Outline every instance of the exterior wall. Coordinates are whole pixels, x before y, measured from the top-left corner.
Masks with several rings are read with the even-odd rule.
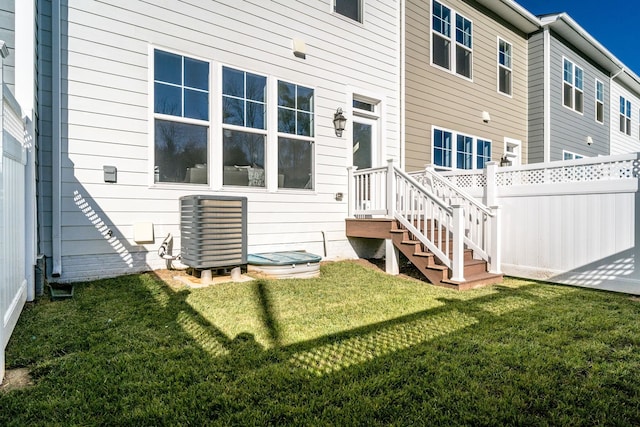
[[[407,171],[419,170],[432,161],[432,125],[492,141],[492,160],[499,160],[503,155],[505,137],[521,140],[521,162],[526,163],[527,142],[528,64],[528,49],[526,36],[483,7],[472,1],[467,2],[443,0],[442,4],[453,9],[472,21],[473,29],[473,82],[431,65],[430,59],[431,43],[431,1],[408,0],[406,6],[406,143],[405,154]],[[512,44],[513,54],[513,81],[512,98],[501,94],[497,91],[497,51],[498,37]],[[483,110],[490,113],[491,121],[485,124],[481,117]]]
[[[623,86],[614,79],[611,84],[610,119],[611,154],[631,153],[640,151],[640,98],[637,93],[632,92]],[[630,136],[620,131],[620,126],[619,122],[620,112],[619,102],[622,95],[627,100],[631,101],[631,134]]]
[[[3,72],[5,84],[15,93],[14,84],[15,86],[15,0],[3,0],[0,4],[0,40],[5,42],[10,53],[8,57],[4,59],[4,68]]]
[[[530,163],[538,163],[544,161],[544,134],[545,108],[544,104],[545,84],[544,67],[545,63],[544,42],[544,32],[539,32],[530,36],[528,50],[529,56],[528,60],[529,70],[529,92],[528,147],[528,158]]]
[[[610,112],[609,101],[609,77],[587,59],[551,33],[550,72],[550,110],[551,123],[550,134],[551,139],[550,156],[551,161],[563,160],[563,150],[589,157],[600,155],[608,155],[610,150],[609,143],[609,116]],[[568,108],[563,105],[563,57],[565,57],[576,65],[582,68],[584,72],[584,106],[583,115]],[[604,98],[604,123],[600,124],[595,119],[595,78],[603,82],[605,91]],[[587,136],[592,136],[593,144],[587,145]]]
[[[122,0],[105,3],[68,0],[62,2],[62,97],[61,281],[74,281],[166,267],[156,253],[162,239],[170,232],[175,237],[174,248],[179,248],[179,197],[190,194],[240,195],[248,198],[248,253],[278,250],[305,250],[331,258],[356,256],[345,235],[346,197],[338,202],[336,193],[348,194],[347,171],[352,152],[350,107],[353,92],[379,98],[383,105],[380,127],[383,158],[399,158],[399,2],[372,0],[365,2],[363,25],[332,13],[329,0],[306,0],[294,2],[239,2],[232,0],[181,5],[178,10],[142,1]],[[207,186],[153,184],[153,107],[150,103],[153,77],[149,55],[154,46],[210,62],[210,107],[214,118],[219,104],[220,68],[224,65],[315,88],[315,190],[242,189]],[[40,225],[41,248],[48,257],[54,255],[56,228],[52,227],[52,168],[57,167],[51,153],[51,4],[46,0],[40,0],[39,90],[40,100],[40,205],[44,212]],[[222,176],[220,161],[213,157],[221,143],[220,125],[211,119],[209,163]],[[153,222],[155,238],[150,244],[137,244],[133,239],[134,223]],[[332,120],[338,106],[347,111],[347,130],[342,138],[335,137]],[[291,39],[302,39],[307,47],[306,60],[293,56]],[[117,183],[103,182],[104,165],[117,166]],[[267,143],[267,153],[274,153],[275,134],[272,130]]]

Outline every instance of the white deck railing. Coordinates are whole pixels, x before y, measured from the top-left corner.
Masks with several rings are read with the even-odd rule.
[[[498,212],[484,206],[433,173],[430,183],[421,182],[396,168],[390,160],[387,167],[362,170],[349,170],[351,187],[349,205],[349,216],[360,218],[384,216],[398,220],[403,226],[444,264],[452,270],[451,280],[464,282],[463,261],[464,245],[474,250],[474,256],[488,261],[491,272],[500,273],[499,235],[499,217]]]

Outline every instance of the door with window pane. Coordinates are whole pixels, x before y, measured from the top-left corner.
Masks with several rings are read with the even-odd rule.
[[[372,168],[375,163],[375,154],[376,148],[374,145],[374,141],[376,141],[376,120],[360,117],[354,117],[353,128],[353,165],[360,169]]]

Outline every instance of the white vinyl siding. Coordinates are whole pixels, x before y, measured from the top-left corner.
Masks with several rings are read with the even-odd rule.
[[[379,135],[387,157],[399,161],[400,118],[398,2],[366,0],[364,21],[377,22],[374,29],[334,14],[331,1],[261,2],[242,2],[231,0],[180,3],[179,11],[160,2],[117,0],[107,2],[65,1],[61,26],[64,36],[62,85],[64,92],[63,106],[64,153],[53,153],[46,147],[39,175],[44,191],[38,202],[45,207],[40,229],[43,242],[51,241],[51,175],[52,160],[62,154],[62,272],[61,281],[75,281],[166,268],[166,264],[157,254],[157,248],[169,232],[174,236],[174,255],[180,251],[179,197],[190,194],[247,196],[248,200],[248,253],[302,249],[331,259],[355,257],[355,252],[345,235],[346,200],[338,202],[334,194],[347,192],[347,151],[345,138],[336,138],[332,120],[337,107],[347,108],[353,86],[379,95],[384,107]],[[209,124],[208,183],[154,183],[153,52],[154,48],[210,63],[209,114]],[[222,66],[268,78],[265,187],[223,186],[223,129],[262,135],[261,129],[222,123]],[[313,189],[278,187],[277,85],[278,80],[314,89]],[[41,87],[40,132],[42,146],[51,147],[51,75],[51,1],[40,1],[39,83]],[[123,253],[112,247],[72,200],[77,189],[118,238]],[[153,222],[154,242],[139,244],[133,240],[134,225],[140,222]],[[119,182],[106,184],[103,179],[103,165],[117,166]],[[292,36],[306,43],[307,59],[293,56]],[[44,244],[43,253],[51,257],[50,244]],[[195,120],[175,116],[176,122]],[[292,135],[298,140],[311,137]]]

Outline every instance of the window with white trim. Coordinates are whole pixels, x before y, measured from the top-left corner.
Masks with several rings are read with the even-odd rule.
[[[433,164],[444,168],[461,169],[481,169],[485,167],[486,162],[491,161],[491,141],[483,138],[478,138],[465,134],[433,127],[433,144],[432,153]]]
[[[487,162],[491,161],[491,141],[478,138],[476,144],[477,148],[476,149],[476,160],[477,158],[476,167],[478,169],[484,169]]]
[[[512,45],[500,38],[498,38],[498,92],[511,96],[512,94]]]
[[[620,100],[620,131],[630,136],[631,134],[631,102],[623,97],[621,95]]]
[[[267,132],[266,110],[267,102],[266,92],[267,84],[267,77],[227,67],[222,67],[222,118],[223,170],[223,185],[227,186],[232,185],[258,187],[265,187],[265,156]]]
[[[472,22],[468,19],[435,0],[432,0],[432,7],[431,44],[431,58],[432,64],[441,67],[466,78],[472,79],[473,39]],[[455,38],[451,35],[452,29],[452,20],[455,20]],[[452,46],[456,48],[452,52]],[[451,55],[456,55],[453,59]]]
[[[208,184],[208,170],[207,165],[209,142],[209,63],[204,61],[156,49],[153,54],[154,68],[154,84],[153,91],[154,113],[154,183],[174,183],[183,182],[201,184]]]
[[[583,102],[584,98],[583,87],[583,76],[584,74],[582,69],[566,58],[563,58],[563,105],[579,113],[583,113]]]
[[[314,89],[283,81],[278,81],[277,95],[278,99],[277,113],[278,125],[278,174],[279,178],[278,187],[290,189],[313,189],[314,129]]]
[[[581,159],[585,157],[582,155],[567,151],[563,150],[563,160],[572,160]]]
[[[604,83],[597,79],[595,81],[596,98],[595,99],[595,120],[599,123],[604,124]]]
[[[362,6],[363,0],[334,0],[334,12],[361,23],[363,22],[362,17]]]

